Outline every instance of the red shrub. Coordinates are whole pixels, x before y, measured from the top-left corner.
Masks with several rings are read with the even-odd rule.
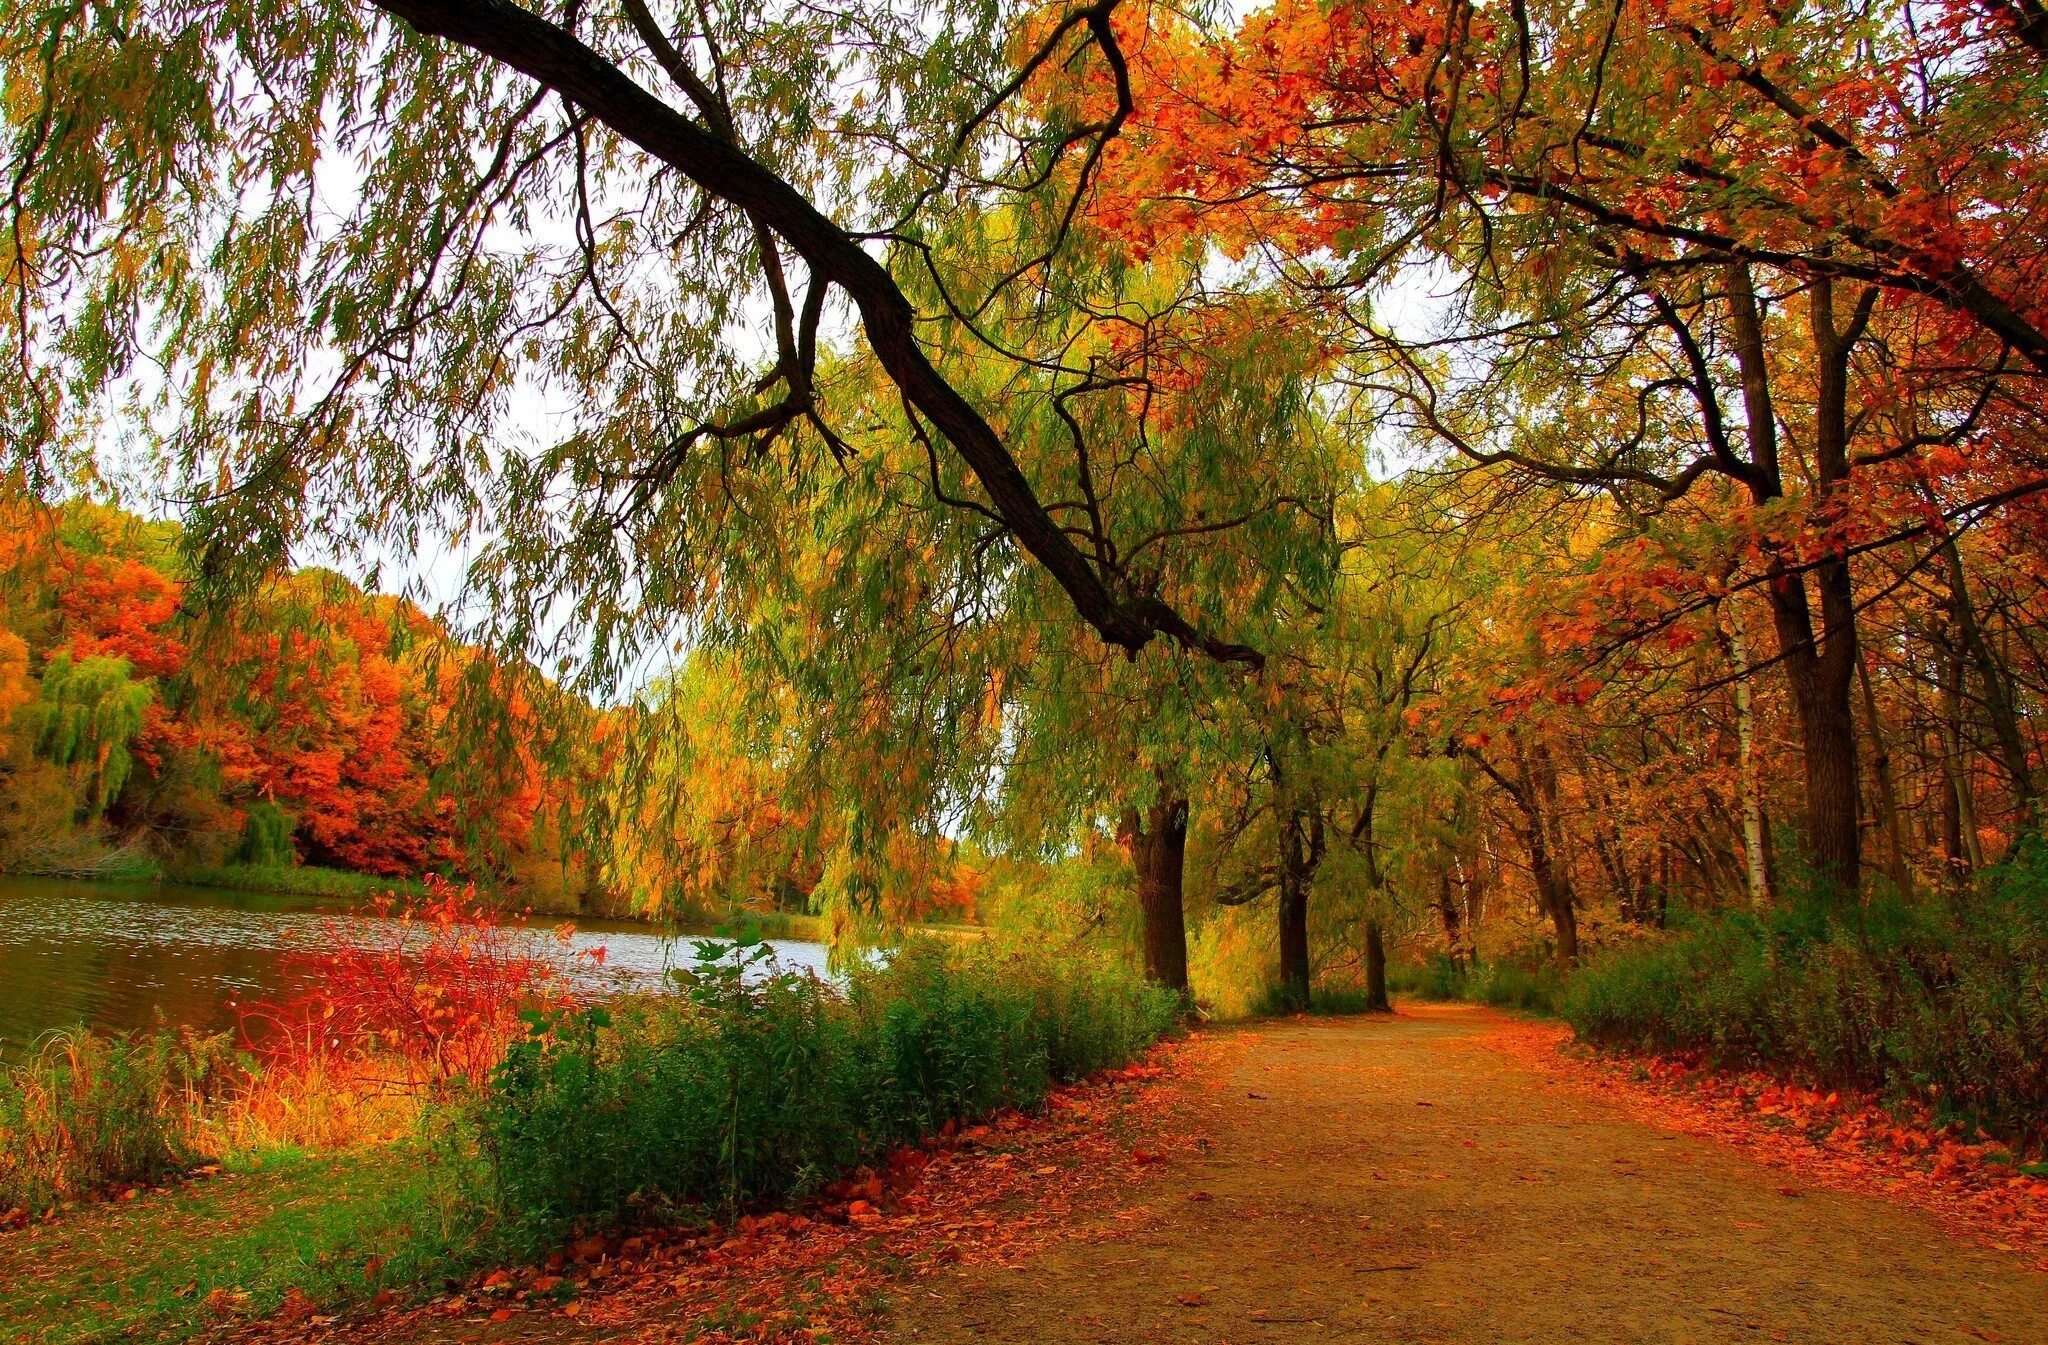
[[[559,1008],[571,999],[571,988],[557,963],[536,954],[526,930],[508,925],[476,900],[474,890],[429,877],[427,898],[402,904],[389,896],[374,904],[375,921],[325,920],[318,949],[297,949],[287,955],[286,965],[310,981],[308,989],[282,1005],[254,1005],[245,1016],[245,1031],[274,1066],[301,1067],[340,1059],[383,1062],[395,1067],[386,1083],[407,1088],[441,1088],[458,1079],[482,1081],[521,1026],[521,1010]],[[555,932],[566,943],[569,926]]]

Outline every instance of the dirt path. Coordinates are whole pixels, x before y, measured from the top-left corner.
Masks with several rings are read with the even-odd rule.
[[[1719,1144],[1646,1126],[1596,1094],[1555,1084],[1522,1057],[1489,1048],[1500,1017],[1463,1006],[1411,1006],[1395,1019],[1298,1020],[1250,1028],[1207,1086],[1191,1086],[1182,1121],[1202,1141],[1142,1188],[1136,1208],[1103,1212],[1019,1265],[954,1268],[901,1286],[883,1336],[898,1345],[928,1342],[1322,1341],[1465,1342],[2048,1342],[2048,1279],[2019,1259],[1944,1233],[1924,1215],[1893,1201],[1806,1186]]]

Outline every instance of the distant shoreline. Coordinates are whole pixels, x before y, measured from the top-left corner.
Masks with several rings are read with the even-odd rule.
[[[314,866],[271,868],[248,865],[226,865],[165,870],[98,873],[0,870],[0,876],[70,882],[206,888],[364,904],[389,895],[411,900],[427,895],[423,879],[389,877]],[[573,923],[581,928],[626,927],[679,937],[707,937],[727,928],[744,927],[770,939],[826,944],[832,941],[831,920],[823,915],[783,911],[693,912],[676,921],[633,914],[529,907],[492,898],[516,895],[479,890],[482,905],[508,918],[520,918],[535,924]],[[983,931],[980,926],[918,922],[905,927],[905,933],[956,940],[977,938]]]

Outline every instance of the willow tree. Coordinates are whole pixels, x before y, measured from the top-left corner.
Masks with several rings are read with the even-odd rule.
[[[1449,764],[1439,725],[1423,708],[1440,697],[1445,658],[1471,635],[1464,612],[1476,587],[1500,577],[1476,540],[1444,542],[1429,481],[1420,477],[1402,486],[1360,483],[1340,509],[1340,562],[1324,600],[1272,636],[1266,695],[1241,701],[1238,710],[1260,749],[1217,806],[1225,812],[1226,872],[1212,890],[1213,901],[1229,907],[1273,897],[1280,997],[1294,1006],[1308,1005],[1316,968],[1315,948],[1352,943],[1371,1008],[1387,1009],[1385,933],[1397,906],[1396,878],[1418,852],[1438,845]]]
[[[136,679],[127,660],[100,655],[76,661],[68,651],[54,654],[43,671],[40,698],[26,706],[28,732],[37,753],[57,765],[70,768],[79,788],[81,813],[97,818],[116,801],[134,766],[130,747],[143,726],[145,714],[156,693],[150,679]]]
[[[830,899],[872,900],[885,875],[862,861],[904,830],[971,832],[990,849],[1047,856],[1065,855],[1089,833],[1122,835],[1136,872],[1146,968],[1161,983],[1187,988],[1180,885],[1187,806],[1217,762],[1242,752],[1220,732],[1217,705],[1256,690],[1259,681],[1213,651],[1160,641],[1130,656],[1098,639],[1049,572],[1003,559],[1004,524],[974,498],[966,468],[941,456],[929,423],[891,387],[873,359],[830,361],[820,382],[870,413],[845,424],[846,466],[811,501],[809,527],[787,536],[749,579],[752,601],[702,634],[729,647],[745,671],[758,721],[788,765],[781,777],[806,815],[834,815],[839,872],[862,880],[828,892]],[[934,344],[962,387],[989,406],[1021,465],[1053,498],[1077,502],[1076,541],[1162,602],[1263,645],[1284,617],[1325,592],[1335,557],[1330,510],[1347,477],[1340,445],[1315,418],[1311,394],[1328,346],[1274,295],[1238,288],[1190,259],[1132,260],[1108,237],[1080,228],[1034,295],[999,301]],[[1067,227],[1052,213],[1011,211],[961,218],[932,249],[951,275],[972,284],[999,266],[1009,249]],[[914,545],[874,524],[886,518],[916,518]],[[1276,329],[1301,338],[1275,350]]]
[[[1008,293],[1036,291],[1065,234],[1013,249],[986,288],[963,292],[929,244],[934,221],[1008,202],[1067,219],[1130,107],[1089,115],[1045,81],[1078,65],[1125,84],[1112,0],[1047,15],[993,1],[941,10],[888,0],[703,5],[656,13],[642,1],[527,9],[503,0],[383,0],[272,7],[241,0],[69,0],[55,5],[0,4],[7,195],[0,245],[6,449],[45,492],[87,480],[130,441],[175,469],[189,504],[199,593],[233,598],[309,539],[374,560],[447,538],[467,557],[471,625],[502,648],[575,663],[587,685],[614,685],[650,649],[746,606],[790,529],[829,492],[859,452],[821,370],[836,351],[860,350],[934,445],[926,493],[997,531],[987,550],[1043,572],[1101,641],[1133,653],[1160,636],[1223,661],[1259,660],[1173,605],[1130,558],[1085,545],[1087,504],[1046,491],[998,430],[999,409],[966,395],[931,343]],[[872,522],[908,539],[918,518]]]

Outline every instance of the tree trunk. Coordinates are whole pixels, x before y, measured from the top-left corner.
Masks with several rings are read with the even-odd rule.
[[[1529,804],[1531,869],[1540,899],[1549,913],[1557,939],[1559,960],[1574,963],[1579,955],[1573,882],[1569,870],[1559,865],[1562,830],[1555,772],[1546,749],[1540,741],[1528,744],[1525,758],[1522,734],[1514,735]]]
[[[1851,571],[1847,553],[1837,543],[1816,568],[1823,634],[1812,668],[1817,759],[1808,765],[1813,788],[1815,862],[1824,880],[1832,880],[1840,895],[1853,899],[1861,886],[1856,743],[1851,710],[1852,683],[1860,666]],[[1832,279],[1822,278],[1810,290],[1810,322],[1815,350],[1815,412],[1814,451],[1818,508],[1826,521],[1833,513],[1849,474],[1847,393],[1850,354],[1876,302],[1875,288],[1866,288],[1846,329],[1837,322]]]
[[[1570,890],[1558,888],[1546,861],[1544,877],[1538,881],[1539,892],[1544,892],[1544,903],[1548,908],[1556,936],[1558,959],[1568,964],[1577,962],[1580,953],[1575,911]]]
[[[1851,693],[1856,658],[1853,598],[1847,556],[1839,551],[1823,560],[1817,571],[1824,634],[1817,639],[1804,573],[1789,556],[1774,556],[1767,569],[1765,590],[1800,732],[1807,799],[1808,841],[1816,867],[1831,885],[1852,896],[1860,884],[1859,798]],[[1732,265],[1728,272],[1734,346],[1743,389],[1753,474],[1748,484],[1753,501],[1761,505],[1783,497],[1776,421],[1758,309],[1745,266]],[[1816,474],[1821,508],[1848,475],[1846,398],[1848,354],[1868,317],[1866,300],[1847,333],[1836,328],[1831,284],[1823,280],[1814,286],[1810,319],[1816,355]]]
[[[1185,997],[1189,990],[1184,898],[1184,873],[1189,804],[1184,797],[1164,792],[1141,816],[1136,808],[1126,810],[1123,831],[1136,874],[1138,902],[1141,916],[1144,969],[1148,979]]]
[[[1386,957],[1382,927],[1378,919],[1370,919],[1365,924],[1366,945],[1365,949],[1366,1007],[1368,1011],[1389,1012],[1391,1008],[1388,993],[1386,975]]]
[[[2021,732],[2008,677],[1991,648],[1978,621],[1959,550],[1952,536],[1944,542],[1950,592],[1950,608],[1963,653],[1967,653],[1984,687],[1983,703],[1998,746],[2000,761],[2011,781],[2023,814],[2032,816],[2036,793],[2029,752]]]
[[[1280,830],[1278,932],[1280,967],[1280,996],[1285,1008],[1305,1009],[1310,1001],[1311,973],[1307,917],[1310,889],[1319,855],[1321,835],[1320,819],[1290,806],[1281,810]]]
[[[1437,907],[1446,941],[1447,958],[1453,968],[1462,971],[1465,964],[1462,929],[1462,914],[1459,901],[1453,890],[1452,866],[1458,862],[1453,855],[1438,873]]]
[[[1761,783],[1756,762],[1756,721],[1749,666],[1748,644],[1739,614],[1732,613],[1728,626],[1729,651],[1737,669],[1733,684],[1737,726],[1741,804],[1747,889],[1752,907],[1761,908],[1773,902],[1775,887],[1771,870],[1761,796]]]
[[[1953,641],[1946,641],[1937,656],[1940,684],[1940,721],[1943,773],[1955,811],[1954,828],[1957,845],[1953,858],[1962,878],[1982,867],[1981,841],[1978,837],[1969,762],[1963,736],[1963,686],[1965,667],[1963,650]]]
[[[1515,828],[1526,849],[1538,906],[1554,925],[1558,960],[1567,963],[1575,962],[1579,952],[1573,891],[1568,873],[1555,865],[1543,793],[1531,780],[1528,754],[1519,731],[1508,735],[1515,754],[1516,773],[1512,779],[1479,754],[1472,758],[1513,802],[1525,821]]]
[[[1889,876],[1898,895],[1910,899],[1913,894],[1913,883],[1894,785],[1887,742],[1883,732],[1867,663],[1859,656],[1858,674],[1872,749],[1872,765],[1880,811],[1880,823],[1886,835]]]
[[[1853,894],[1860,882],[1861,859],[1856,749],[1849,691],[1854,664],[1835,659],[1827,664],[1818,656],[1804,581],[1798,574],[1778,573],[1769,584],[1772,613],[1800,730],[1807,800],[1808,840],[1816,870],[1844,894]]]

